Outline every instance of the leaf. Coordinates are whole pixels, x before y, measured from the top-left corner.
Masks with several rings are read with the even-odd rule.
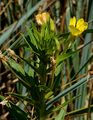
[[[86,67],[86,66],[89,62],[90,61],[93,59],[93,55],[91,55],[84,65],[80,68],[78,72],[72,77],[71,81],[75,79],[74,78],[81,72],[82,69],[83,71],[84,67]]]
[[[56,112],[62,109],[64,109],[65,105],[66,106],[71,102],[77,98],[81,96],[79,95],[77,96],[72,98],[67,101],[63,102],[62,104],[57,106],[53,108],[48,109],[47,112],[49,114],[54,113],[52,112]]]
[[[56,47],[59,52],[60,49],[60,44],[57,38],[56,37],[54,38],[56,45]]]
[[[79,52],[77,49],[76,51],[72,51],[65,53],[62,54],[58,56],[56,62],[58,67],[58,65],[59,65],[65,60],[77,52]]]
[[[6,98],[4,96],[0,95],[0,101],[4,100]]]
[[[11,116],[15,119],[20,120],[28,120],[28,114],[22,110],[17,106],[11,102],[10,102],[7,104],[6,105],[9,111]]]
[[[62,39],[67,39],[70,33],[71,32],[66,32],[68,33],[59,33],[56,35],[59,40],[62,41]]]
[[[28,39],[30,38],[30,42],[29,42],[30,44],[32,43],[38,49],[38,44],[39,44],[38,38],[37,40],[35,36],[36,36],[36,33],[34,33],[34,27],[32,27],[32,29],[27,28],[27,32],[29,36],[29,38],[27,38]],[[30,42],[32,42],[30,43]],[[35,26],[35,25],[34,25]],[[36,52],[36,51],[35,52]]]
[[[93,33],[93,29],[88,29],[82,34]]]
[[[83,78],[81,80],[70,87],[61,92],[55,97],[46,103],[47,109],[46,107],[47,111],[53,104],[54,103],[60,99],[60,98],[64,96],[68,93],[73,91],[83,84],[87,81],[87,77]]]
[[[37,55],[39,55],[39,51],[36,47],[31,41],[29,36],[26,36],[26,37],[22,34],[21,34],[28,45]]]
[[[52,95],[53,97],[53,93],[54,92],[50,91],[46,94],[45,93],[45,98],[46,100],[50,98]]]
[[[12,59],[7,61],[9,62],[6,64],[9,68],[20,80],[23,85],[28,88],[31,88],[31,84],[29,84],[29,78],[27,81],[25,74],[25,73],[22,67],[13,60]]]
[[[17,22],[16,22],[12,24],[7,31],[3,33],[4,34],[0,36],[0,45],[2,45],[7,39],[11,34],[12,33],[14,29],[17,24]]]
[[[64,120],[64,119],[66,112],[67,106],[64,107],[64,108],[60,110],[59,114],[56,116],[55,120]]]
[[[28,104],[34,105],[34,101],[35,102],[32,98],[27,96],[23,96],[19,94],[15,93],[7,93],[10,95],[16,97],[21,100],[23,101],[24,100],[28,102],[30,103]]]
[[[75,110],[67,113],[66,116],[70,116],[77,115],[81,114],[88,113],[88,112],[90,108],[90,113],[93,112],[93,105],[90,105],[89,109],[88,107],[85,107],[84,109],[84,107],[80,109]]]
[[[58,111],[59,110],[66,106],[71,102],[77,98],[81,96],[79,95],[75,97],[74,97],[67,101],[66,101],[57,107],[53,109],[52,108],[52,112]]]
[[[20,59],[21,59],[29,65],[33,70],[39,74],[41,73],[39,71],[38,68],[35,67],[26,60],[24,58],[20,57]]]

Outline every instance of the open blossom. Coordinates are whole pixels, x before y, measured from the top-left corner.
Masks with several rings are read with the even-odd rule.
[[[83,20],[85,19],[82,18],[77,21],[76,22],[76,17],[74,17],[70,19],[69,28],[70,31],[73,36],[79,36],[79,35],[83,33],[81,32],[84,32],[88,27],[88,23]]]
[[[39,26],[40,25],[41,25],[45,23],[49,20],[50,16],[48,12],[44,12],[36,15],[36,20]]]

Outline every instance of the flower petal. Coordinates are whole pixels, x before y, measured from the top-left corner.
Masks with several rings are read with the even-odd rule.
[[[76,28],[80,30],[82,32],[88,28],[88,23],[83,21],[85,20],[83,19],[79,19],[77,23]]]
[[[79,29],[81,25],[85,24],[84,23],[84,19],[82,18],[78,20],[76,26],[77,29]]]
[[[76,28],[72,26],[69,26],[69,29],[71,33],[73,36],[77,36],[81,34],[81,31],[80,31]]]
[[[50,16],[48,12],[45,12],[41,13],[37,15],[36,16],[36,22],[39,24],[37,25],[41,25],[45,23],[49,20]]]
[[[39,14],[35,16],[36,20],[36,22],[39,24],[37,25],[42,25],[42,14]]]
[[[84,30],[88,28],[88,23],[83,21],[85,20],[82,18],[78,20],[77,23],[76,28],[82,31],[83,29],[84,26]]]
[[[84,22],[84,29],[85,31],[88,27],[88,23],[86,22]]]
[[[69,27],[70,26],[74,26],[75,28],[76,22],[76,17],[74,17],[70,19]]]
[[[80,31],[82,32],[88,28],[88,23],[84,22],[84,24],[82,24],[79,28]]]
[[[42,18],[44,23],[45,23],[49,20],[50,16],[48,12],[44,12],[43,14],[42,12]]]

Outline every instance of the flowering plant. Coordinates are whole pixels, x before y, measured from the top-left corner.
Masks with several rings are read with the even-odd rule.
[[[63,96],[65,95],[70,91],[77,88],[77,87],[82,84],[87,80],[85,79],[72,86],[68,89],[68,88],[60,93],[61,85],[61,72],[62,72],[60,68],[63,62],[75,53],[79,51],[80,50],[71,50],[72,44],[73,39],[76,39],[73,37],[76,37],[82,34],[82,32],[88,28],[88,23],[83,20],[84,19],[79,19],[76,24],[76,18],[74,17],[70,19],[69,27],[70,33],[68,33],[65,38],[65,34],[61,34],[61,35],[56,33],[54,22],[50,16],[49,13],[45,12],[37,15],[36,16],[36,20],[38,24],[39,26],[40,24],[39,30],[34,23],[31,24],[32,28],[27,28],[27,34],[25,35],[22,34],[22,36],[25,41],[25,50],[27,50],[29,54],[29,56],[20,56],[16,55],[14,51],[13,51],[9,49],[8,48],[6,56],[2,55],[2,52],[0,56],[2,61],[6,66],[10,68],[15,75],[16,73],[16,75],[22,84],[27,90],[25,94],[26,95],[21,95],[14,93],[9,93],[9,95],[16,97],[24,102],[26,111],[26,113],[18,108],[19,107],[13,104],[12,104],[10,100],[8,101],[9,103],[6,102],[7,106],[10,110],[14,108],[16,108],[16,110],[14,109],[19,119],[21,114],[22,113],[25,117],[22,119],[26,120],[32,117],[33,118],[43,120],[50,118],[52,119],[55,117],[55,113],[58,114],[58,111],[63,107],[65,108],[62,111],[64,114],[63,118],[66,114],[66,110],[67,104],[74,99],[73,97],[70,101],[66,101],[65,97]],[[28,69],[24,69],[22,64],[21,66],[20,61],[21,61],[25,64]],[[28,105],[29,107],[30,105],[30,109],[34,111],[34,114],[31,114],[31,112],[27,110]],[[61,97],[65,98],[61,101],[59,100]],[[63,49],[60,48],[63,47]]]

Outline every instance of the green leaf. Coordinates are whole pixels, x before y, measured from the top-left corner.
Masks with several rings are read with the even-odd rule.
[[[22,110],[17,106],[11,102],[7,103],[6,107],[7,106],[11,116],[15,119],[20,120],[28,120],[28,114]]]
[[[93,29],[87,29],[83,34],[89,33],[93,33]]]
[[[56,45],[56,47],[59,52],[60,49],[60,44],[57,38],[56,37],[54,38]]]
[[[91,106],[87,107],[75,110],[67,113],[66,116],[70,116],[77,115],[81,114],[88,113],[88,112],[90,108],[90,113],[93,112],[93,105],[89,105]]]
[[[84,65],[80,68],[78,72],[72,77],[71,81],[75,79],[75,78],[86,66],[93,58],[93,55],[91,55]]]
[[[54,112],[56,112],[62,109],[66,106],[71,102],[77,98],[81,96],[79,95],[77,96],[72,98],[67,101],[65,101],[60,105],[57,106],[53,108],[51,108],[47,111],[49,115],[50,114]]]
[[[39,69],[35,67],[26,60],[24,58],[20,57],[19,58],[21,59],[29,65],[33,70],[39,74],[40,74]]]
[[[39,42],[38,39],[36,38],[36,33],[34,33],[34,28],[32,27],[32,29],[27,28],[27,33],[28,33],[30,40],[29,42],[30,44],[32,43],[38,49],[38,44],[39,44]],[[30,43],[30,42],[32,42]],[[36,30],[37,31],[37,30]],[[27,39],[28,39],[28,38]],[[31,47],[32,47],[32,46]],[[36,52],[36,51],[35,51]]]
[[[53,97],[53,93],[54,92],[50,91],[46,94],[45,93],[45,98],[46,100],[50,98],[52,95]]]
[[[53,103],[57,101],[62,97],[66,95],[68,93],[73,91],[83,84],[87,81],[87,77],[83,78],[81,80],[70,87],[61,92],[55,97],[46,103],[47,107],[46,109],[48,110],[53,104]]]
[[[31,88],[31,84],[29,82],[29,78],[27,81],[25,73],[22,67],[13,60],[11,59],[9,59],[7,65],[12,72],[18,77],[23,85],[28,88]]]
[[[58,67],[58,65],[59,65],[65,60],[77,52],[79,52],[77,49],[76,51],[72,51],[65,53],[62,54],[58,56],[56,62]]]
[[[64,107],[64,108],[60,110],[59,114],[56,116],[55,120],[64,120],[64,118],[66,114],[66,112],[67,106]]]
[[[27,96],[23,96],[19,94],[15,93],[7,93],[10,95],[16,97],[21,100],[24,101],[24,100],[28,102],[30,103],[28,104],[34,105],[34,101],[35,102],[32,98]]]
[[[70,33],[71,32],[66,32],[68,33],[59,33],[56,35],[59,40],[62,41],[63,39],[67,39]]]
[[[37,55],[39,55],[39,51],[36,46],[32,43],[29,36],[26,36],[26,37],[22,34],[21,34],[28,45]]]
[[[4,100],[6,98],[4,96],[0,95],[0,101]]]

